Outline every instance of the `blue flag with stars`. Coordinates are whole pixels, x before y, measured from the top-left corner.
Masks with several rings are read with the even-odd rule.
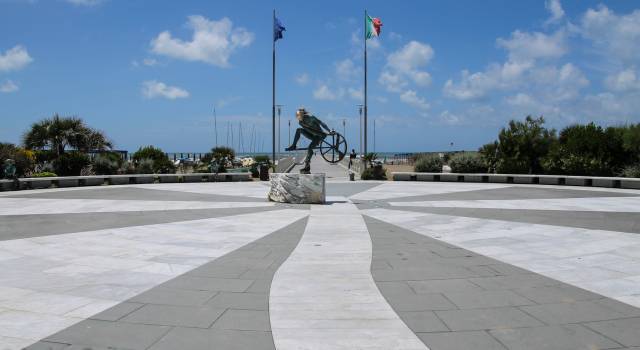
[[[273,32],[274,37],[274,41],[276,41],[283,38],[283,31],[287,30],[286,29],[282,24],[278,18],[275,18],[274,21],[274,34]]]

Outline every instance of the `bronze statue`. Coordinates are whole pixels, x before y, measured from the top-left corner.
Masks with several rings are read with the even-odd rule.
[[[310,174],[310,162],[315,149],[319,149],[324,159],[331,163],[336,163],[343,159],[346,153],[347,146],[346,141],[343,136],[328,127],[326,124],[316,117],[308,113],[304,108],[299,108],[296,113],[296,117],[299,122],[300,127],[296,131],[292,145],[286,148],[285,151],[304,150],[308,150],[304,162],[304,167],[299,172],[303,174]],[[301,134],[310,140],[310,145],[306,148],[296,148]]]

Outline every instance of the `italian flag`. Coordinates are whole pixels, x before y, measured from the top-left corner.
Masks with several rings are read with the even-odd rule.
[[[382,24],[381,20],[378,18],[373,18],[368,15],[366,15],[366,39],[369,39],[373,37],[377,37],[380,35]]]

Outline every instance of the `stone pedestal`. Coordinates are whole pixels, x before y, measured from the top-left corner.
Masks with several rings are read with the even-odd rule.
[[[279,173],[272,173],[270,176],[271,187],[268,195],[268,199],[275,202],[299,204],[322,204],[326,201],[325,178],[325,174],[301,174]]]

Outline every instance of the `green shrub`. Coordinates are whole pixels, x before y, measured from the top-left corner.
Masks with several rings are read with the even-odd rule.
[[[34,170],[36,163],[36,157],[34,152],[32,151],[21,148],[9,143],[0,143],[0,177],[1,179],[4,175],[3,167],[6,159],[12,159],[16,169],[15,176],[20,177],[30,174]]]
[[[52,172],[38,172],[40,173],[35,173],[30,176],[33,177],[38,178],[41,177],[57,177],[58,175]]]
[[[486,144],[479,148],[478,153],[482,159],[482,161],[486,164],[488,172],[492,173],[496,172],[497,164],[498,160],[497,155],[498,145],[499,145],[497,141],[493,141],[495,142]]]
[[[452,156],[451,157],[448,164],[451,168],[453,173],[485,173],[488,171],[488,167],[482,157],[477,153],[472,153],[468,152],[466,153],[457,153]]]
[[[374,165],[374,166],[366,168],[362,173],[361,175],[361,179],[364,180],[385,180],[387,179],[386,174],[386,172],[382,165]]]
[[[625,165],[631,162],[631,154],[624,151],[624,137],[625,129],[620,127],[610,127],[605,129],[592,123],[584,125],[572,125],[565,128],[561,131],[558,142],[550,150],[547,156],[543,158],[542,163],[546,173],[555,174],[598,176],[612,176],[621,172]]]
[[[235,152],[232,148],[224,146],[217,146],[219,147],[214,147],[211,151],[212,155],[214,159],[219,160],[225,158],[225,157],[229,160],[233,160],[235,157]]]
[[[139,174],[153,174],[154,172],[154,168],[155,162],[151,159],[141,159],[136,163],[135,172]]]
[[[90,161],[89,157],[85,154],[81,152],[77,151],[70,151],[62,154],[56,159],[54,160],[53,165],[56,174],[60,176],[79,176],[83,168],[90,165]]]
[[[151,146],[147,146],[142,148],[141,148],[133,154],[133,159],[136,164],[136,170],[142,173],[175,173],[175,166],[161,149]],[[149,159],[152,163],[150,171],[149,169]],[[144,162],[145,164],[141,166],[140,162]]]
[[[636,164],[630,165],[624,168],[620,175],[624,177],[636,178],[640,178],[640,162]]]
[[[436,154],[426,154],[418,157],[415,163],[414,168],[415,172],[442,172],[442,168],[444,164],[443,160]]]
[[[544,170],[541,165],[541,159],[548,153],[550,148],[557,142],[556,132],[552,129],[546,129],[544,126],[544,118],[542,117],[535,119],[528,115],[524,122],[510,120],[508,128],[504,128],[499,132],[496,156],[496,171],[499,173],[510,173],[514,174],[525,173],[540,173]]]
[[[106,152],[97,155],[93,161],[93,170],[96,175],[110,175],[117,174],[119,169],[121,168],[123,162],[122,158],[119,154],[110,152]]]
[[[265,164],[270,165],[271,163],[270,157],[267,155],[257,155],[253,157],[255,162],[256,163],[260,164],[261,163]]]

